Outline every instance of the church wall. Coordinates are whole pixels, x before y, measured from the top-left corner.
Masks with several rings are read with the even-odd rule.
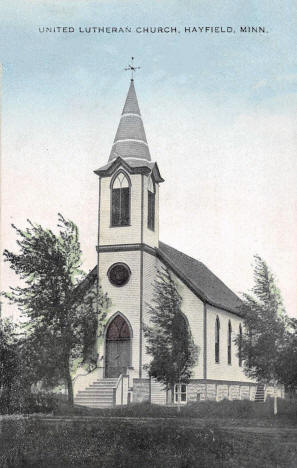
[[[134,175],[128,174],[131,181],[131,199],[130,212],[131,226],[112,227],[110,226],[111,218],[111,192],[110,187],[111,177],[102,177],[101,182],[100,218],[100,228],[99,241],[100,245],[108,245],[141,243],[141,174]]]
[[[146,176],[144,176],[144,205],[143,228],[143,243],[144,243],[152,247],[158,247],[159,233],[159,188],[158,184],[155,184],[156,191],[155,198],[155,230],[153,231],[149,229],[147,225],[148,221],[148,182],[149,178]]]
[[[99,276],[102,287],[104,293],[107,293],[111,301],[111,304],[108,310],[107,320],[117,312],[120,311],[129,321],[133,331],[133,337],[131,341],[132,349],[132,360],[131,364],[138,373],[139,365],[139,341],[140,319],[140,258],[141,254],[140,251],[130,251],[128,252],[104,252],[99,254]],[[112,285],[109,280],[107,274],[108,270],[112,263],[123,262],[127,264],[131,271],[131,276],[129,281],[124,287],[117,287]],[[98,352],[101,357],[104,353],[104,344],[102,343]]]
[[[243,368],[239,366],[239,360],[237,355],[238,351],[237,347],[233,340],[239,332],[239,324],[243,324],[243,320],[236,315],[209,305],[207,305],[207,379],[243,381],[244,382],[252,382],[243,372]],[[218,315],[220,322],[220,363],[215,363],[215,322]],[[228,324],[229,320],[231,321],[232,331],[231,360],[231,364],[228,364]]]
[[[143,320],[144,324],[149,324],[150,320],[148,310],[148,304],[151,304],[151,302],[153,291],[153,285],[158,267],[160,266],[160,262],[157,257],[147,253],[148,252],[143,252]],[[147,364],[151,361],[151,356],[147,354],[146,349],[145,339],[143,339],[143,365]],[[145,371],[143,375],[146,375]]]

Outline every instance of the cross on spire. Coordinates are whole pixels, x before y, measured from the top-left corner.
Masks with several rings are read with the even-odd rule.
[[[135,67],[134,64],[134,57],[131,57],[131,59],[132,63],[127,66],[129,67],[125,68],[125,71],[131,71],[131,80],[133,81],[134,72],[135,72],[142,67]]]

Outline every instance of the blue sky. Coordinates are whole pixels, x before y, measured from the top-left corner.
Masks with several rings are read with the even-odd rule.
[[[278,278],[288,312],[297,315],[297,296],[295,284],[297,270],[296,223],[297,187],[296,180],[296,1],[139,1],[132,0],[96,1],[2,1],[0,33],[0,55],[3,66],[2,81],[2,126],[3,244],[15,249],[15,240],[9,225],[11,221],[22,227],[28,218],[54,227],[57,211],[75,220],[80,227],[86,271],[95,263],[97,183],[92,171],[107,161],[129,83],[128,73],[123,71],[132,54],[140,68],[135,83],[152,157],[157,161],[166,182],[161,188],[161,239],[203,261],[237,293],[250,287],[252,254],[257,252],[265,258]],[[82,34],[77,31],[80,26],[177,26],[181,34]],[[236,32],[231,34],[184,33],[184,26],[232,26]],[[45,26],[74,26],[75,33],[39,33],[38,28]],[[239,27],[248,26],[265,26],[267,34],[239,33]],[[4,267],[3,282],[5,287],[15,280]],[[191,215],[184,209],[192,205]]]

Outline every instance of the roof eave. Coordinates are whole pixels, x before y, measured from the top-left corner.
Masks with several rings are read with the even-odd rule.
[[[158,258],[160,258],[166,266],[168,266],[185,285],[203,302],[211,306],[218,308],[227,312],[232,313],[240,317],[244,317],[241,311],[233,308],[227,308],[223,305],[219,303],[213,301],[198,288],[177,268],[163,252],[159,251],[161,250],[157,248],[155,250]],[[97,278],[97,265],[88,274],[84,280],[75,288],[75,291],[80,291],[84,290],[86,292],[94,283]]]
[[[227,308],[223,305],[219,303],[213,301],[195,285],[188,279],[170,259],[158,248],[156,248],[157,255],[163,262],[169,266],[172,270],[186,286],[188,286],[195,295],[203,302],[212,306],[220,309],[234,314],[238,316],[242,317],[242,313],[237,309],[231,308]]]
[[[165,181],[165,179],[163,179],[160,173],[158,166],[158,165],[155,161],[154,165],[153,170],[152,169],[154,177],[156,182],[161,183]]]
[[[78,294],[86,293],[94,284],[97,278],[97,264],[86,276],[75,288],[74,291],[74,296],[76,296]]]
[[[104,169],[100,168],[94,171],[95,174],[102,177],[107,177],[113,174],[113,173],[118,167],[122,166],[131,174],[143,174],[148,175],[152,170],[156,182],[161,183],[165,181],[161,176],[157,163],[153,163],[154,165],[152,169],[145,165],[141,165],[137,167],[131,167],[127,161],[123,157],[118,156],[111,164],[108,168]]]

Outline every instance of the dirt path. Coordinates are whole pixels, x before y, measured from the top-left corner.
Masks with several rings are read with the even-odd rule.
[[[30,416],[29,419],[38,419],[50,423],[67,422],[82,421],[117,420],[120,422],[134,422],[137,424],[155,424],[159,423],[170,422],[180,426],[196,428],[214,427],[231,433],[237,432],[244,433],[257,434],[264,436],[295,442],[297,447],[297,427],[295,426],[290,427],[286,426],[274,426],[260,425],[258,421],[253,425],[253,421],[248,421],[248,425],[239,425],[239,420],[228,420],[189,418],[177,418],[135,417],[85,416]]]

